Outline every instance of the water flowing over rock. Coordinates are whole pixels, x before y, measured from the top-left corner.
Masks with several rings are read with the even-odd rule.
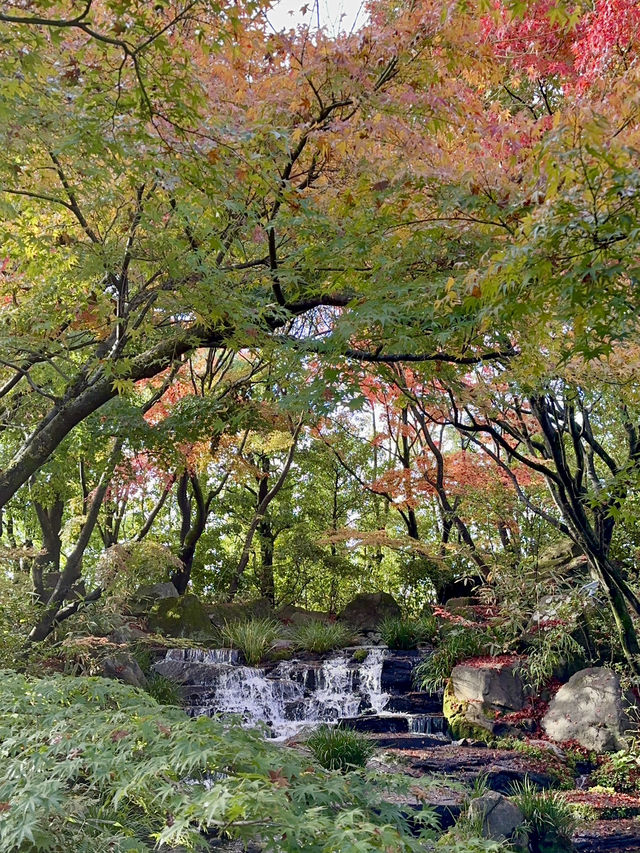
[[[155,671],[182,684],[187,712],[191,715],[238,714],[246,725],[262,723],[267,725],[273,737],[284,738],[292,736],[306,726],[348,717],[355,717],[367,711],[377,713],[383,710],[389,698],[382,688],[382,673],[385,649],[371,647],[364,662],[357,662],[349,651],[340,652],[324,660],[290,660],[259,668],[238,665],[238,652],[227,649],[204,650],[192,649],[171,649],[164,659],[155,664]]]

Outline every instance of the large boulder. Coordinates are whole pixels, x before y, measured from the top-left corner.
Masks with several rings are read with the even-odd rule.
[[[104,658],[102,662],[102,676],[119,681],[129,685],[140,688],[144,688],[147,682],[144,674],[141,668],[137,662],[130,654],[124,653],[118,653],[111,656]]]
[[[216,627],[222,627],[226,622],[248,621],[252,619],[270,619],[274,618],[274,610],[271,602],[266,596],[255,600],[243,603],[220,603],[207,606],[208,616],[212,625]]]
[[[480,825],[482,837],[499,842],[510,841],[524,824],[524,816],[520,809],[504,795],[495,791],[488,791],[484,794],[472,800],[468,810],[469,818]]]
[[[159,583],[147,584],[138,587],[128,603],[128,608],[130,612],[137,615],[147,613],[158,601],[169,598],[178,598],[178,592],[175,586],[172,582],[157,582]]]
[[[585,748],[599,753],[620,750],[625,746],[625,733],[637,727],[638,709],[633,694],[622,690],[618,675],[612,670],[602,667],[592,667],[577,672],[560,689],[551,702],[542,722],[542,727],[550,739],[557,742],[576,741]]]
[[[497,658],[492,661],[458,664],[453,670],[444,695],[443,710],[454,738],[485,738],[489,735],[500,733],[500,724],[496,722],[497,713],[516,711],[521,710],[525,704],[525,691],[521,680],[512,661]]]
[[[498,711],[520,711],[525,705],[525,694],[523,684],[513,665],[487,662],[482,664],[463,663],[454,667],[451,676],[451,681],[454,694],[460,701],[480,704],[486,708]]]
[[[277,619],[284,623],[296,626],[306,625],[313,622],[328,622],[332,619],[329,614],[323,611],[319,611],[307,610],[303,608],[292,605],[285,605],[277,611],[276,615]]]
[[[150,631],[170,636],[196,639],[200,638],[205,639],[212,636],[213,631],[209,615],[200,600],[194,594],[186,594],[176,598],[164,598],[157,601],[152,608],[147,619],[148,627]]]
[[[402,614],[399,605],[389,593],[379,592],[375,593],[361,593],[348,603],[338,616],[340,620],[361,631],[374,631],[387,618],[401,618]]]

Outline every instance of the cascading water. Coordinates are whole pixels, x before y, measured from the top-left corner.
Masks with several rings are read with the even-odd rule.
[[[384,648],[370,648],[364,662],[358,663],[346,650],[322,661],[281,660],[273,669],[247,667],[237,664],[237,652],[226,649],[209,650],[183,649],[169,650],[164,659],[154,665],[157,672],[184,685],[187,712],[194,716],[222,713],[240,715],[245,725],[265,723],[274,738],[289,738],[304,727],[345,717],[354,717],[366,711],[380,712],[389,699],[381,685]]]

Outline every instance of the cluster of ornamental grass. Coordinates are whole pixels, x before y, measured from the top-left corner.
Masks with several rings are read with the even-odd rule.
[[[316,729],[306,741],[307,746],[321,766],[329,770],[337,770],[344,772],[358,768],[364,768],[375,751],[375,744],[364,735],[351,729],[334,726],[324,725]]]
[[[404,650],[416,649],[419,643],[432,641],[438,633],[438,623],[434,615],[430,614],[413,620],[388,617],[383,620],[379,627],[380,634],[384,643],[391,649]]]
[[[246,663],[250,666],[257,666],[274,646],[281,630],[280,624],[274,620],[253,618],[245,621],[226,622],[221,630],[222,640],[232,648],[240,650],[244,657]]]
[[[345,624],[338,622],[326,622],[318,620],[313,620],[296,627],[292,632],[292,638],[296,649],[317,653],[324,653],[350,645],[354,641],[353,631]]]

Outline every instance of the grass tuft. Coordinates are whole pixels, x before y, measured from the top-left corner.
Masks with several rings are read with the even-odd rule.
[[[364,735],[358,732],[342,728],[323,725],[310,735],[306,743],[316,759],[324,768],[344,772],[358,768],[365,767],[375,750],[374,744]]]
[[[233,648],[240,649],[248,666],[257,666],[272,648],[280,632],[280,624],[271,619],[254,619],[242,622],[226,622],[221,630],[222,639]]]

